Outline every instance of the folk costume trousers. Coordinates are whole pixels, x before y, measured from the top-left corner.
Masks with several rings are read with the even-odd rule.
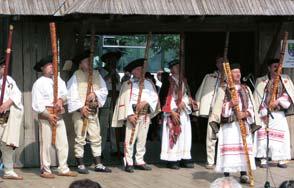
[[[84,147],[86,144],[86,139],[88,139],[90,143],[91,148],[93,157],[96,157],[101,156],[101,144],[102,142],[100,134],[100,127],[97,114],[95,116],[88,119],[88,124],[85,131],[85,135],[82,135],[83,121],[82,117],[80,112],[74,112],[72,118],[72,119],[74,123],[75,134],[76,134],[74,150],[76,159],[77,158],[83,158],[84,154]]]
[[[144,160],[144,156],[146,151],[146,141],[149,128],[150,120],[150,116],[148,115],[142,115],[137,118],[137,123],[135,126],[135,130],[133,140],[131,144],[129,143],[131,139],[132,129],[133,126],[128,120],[126,126],[125,144],[124,149],[125,147],[124,153],[125,157],[125,161],[127,165],[132,166],[134,165],[133,158],[135,143],[136,141],[136,145],[135,164],[138,165],[143,165],[145,164]]]
[[[52,173],[50,169],[51,161],[50,155],[50,151],[52,146],[52,127],[48,121],[47,120],[39,119],[39,129],[40,151],[41,172],[45,172]],[[56,141],[55,145],[57,153],[58,162],[59,164],[58,169],[59,173],[67,173],[69,170],[67,163],[69,147],[68,146],[67,134],[65,124],[63,120],[64,119],[61,119],[57,121],[56,134]]]

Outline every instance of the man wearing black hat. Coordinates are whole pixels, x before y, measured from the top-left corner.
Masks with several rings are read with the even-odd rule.
[[[221,124],[220,129],[218,135],[218,143],[217,158],[215,170],[218,172],[223,172],[225,176],[229,176],[231,172],[236,172],[240,171],[240,183],[249,183],[249,178],[246,173],[247,169],[247,163],[243,145],[242,136],[238,120],[244,120],[247,132],[246,136],[248,152],[252,170],[256,170],[255,162],[253,154],[253,141],[251,132],[249,132],[251,124],[255,124],[260,125],[260,121],[253,97],[253,96],[249,88],[241,83],[240,79],[241,79],[240,64],[231,64],[231,71],[234,84],[238,94],[238,99],[231,99],[229,91],[226,86],[219,88],[218,94],[215,101],[209,121],[210,124],[214,123]],[[240,109],[240,114],[239,112],[236,116],[233,108],[238,105]]]
[[[105,147],[107,140],[107,136],[109,132],[111,154],[114,154],[119,151],[119,147],[118,149],[116,143],[116,138],[115,129],[110,127],[112,119],[113,112],[117,97],[120,90],[120,77],[117,71],[116,72],[116,67],[117,63],[122,55],[120,51],[113,51],[105,53],[101,56],[101,60],[106,64],[103,68],[99,69],[99,71],[101,75],[104,79],[105,80],[108,91],[108,95],[105,104],[100,108],[99,113],[99,118],[101,130],[102,144],[102,154],[105,149]]]
[[[289,76],[284,74],[280,75],[280,81],[278,85],[278,90],[276,94],[275,93],[274,109],[271,113],[273,118],[268,114],[269,102],[273,94],[271,90],[273,86],[274,80],[277,74],[277,69],[279,65],[279,59],[271,59],[268,63],[268,74],[264,76],[257,79],[256,84],[256,90],[254,94],[255,99],[260,110],[259,113],[263,122],[263,128],[257,132],[256,144],[257,146],[256,151],[256,157],[261,159],[261,165],[260,167],[264,168],[268,165],[266,160],[267,142],[265,127],[268,123],[269,131],[269,157],[274,161],[278,161],[278,167],[283,168],[287,168],[286,161],[291,159],[290,150],[290,137],[288,125],[285,115],[285,111],[287,111],[292,106],[293,108],[294,94],[294,87],[292,81]]]
[[[15,81],[11,77],[7,75],[3,101],[3,103],[0,107],[0,147],[2,154],[2,158],[4,166],[4,170],[3,179],[7,179],[22,180],[23,177],[15,173],[13,169],[13,157],[15,148],[19,147],[19,143],[20,131],[22,122],[23,112],[22,95]],[[4,63],[5,62],[4,57],[0,59],[0,84],[2,89],[3,77],[6,67]]]
[[[169,62],[169,67],[172,75],[168,77],[168,82],[163,82],[162,88],[160,92],[161,99],[162,103],[162,110],[164,114],[163,126],[162,137],[162,144],[160,158],[162,160],[168,161],[167,167],[173,169],[179,169],[180,165],[186,168],[192,168],[195,166],[190,162],[191,156],[191,146],[192,142],[191,125],[189,114],[193,113],[192,112],[191,105],[191,101],[189,97],[189,89],[183,78],[182,83],[182,88],[180,88],[180,83],[179,60],[175,60]],[[181,101],[178,100],[179,94],[178,92],[181,92]],[[161,94],[164,92],[166,94]]]
[[[40,176],[44,178],[55,178],[50,169],[51,160],[50,157],[50,151],[52,140],[52,132],[51,125],[56,124],[56,143],[57,155],[59,164],[58,171],[59,171],[58,175],[63,176],[67,176],[74,177],[78,175],[69,169],[67,164],[68,154],[68,143],[66,129],[65,124],[62,117],[62,113],[64,113],[64,109],[63,106],[66,102],[67,98],[67,92],[65,82],[58,76],[58,100],[56,104],[53,104],[53,73],[52,58],[53,57],[49,56],[42,59],[34,65],[34,70],[43,73],[41,77],[37,79],[33,85],[32,92],[32,107],[35,112],[38,113],[40,137],[40,152],[41,172]],[[54,109],[58,112],[58,117],[53,113]]]
[[[74,63],[79,64],[79,68],[73,75],[70,79],[67,84],[68,94],[68,109],[69,113],[72,113],[72,119],[74,123],[75,131],[76,134],[74,150],[76,159],[78,164],[78,172],[82,174],[87,174],[89,173],[86,167],[85,167],[83,159],[84,155],[84,147],[86,143],[86,138],[90,141],[93,158],[95,165],[94,170],[98,172],[111,172],[111,170],[103,165],[101,159],[101,144],[100,127],[98,117],[98,109],[102,107],[106,100],[108,92],[105,82],[97,70],[93,70],[93,81],[91,90],[90,94],[87,94],[88,81],[89,61],[90,51],[88,50],[82,53],[74,58]],[[87,118],[88,120],[87,126],[84,135],[82,135],[83,123],[83,118]]]
[[[137,59],[128,64],[124,69],[132,74],[133,76],[129,81],[125,81],[122,85],[120,92],[119,97],[116,104],[112,121],[112,127],[122,127],[125,121],[127,121],[126,126],[125,144],[124,153],[125,171],[130,172],[130,173],[134,172],[134,167],[141,170],[151,170],[151,167],[147,166],[144,160],[144,155],[146,150],[145,146],[150,122],[150,119],[156,115],[159,111],[158,100],[158,96],[154,86],[149,80],[144,79],[142,92],[140,102],[138,105],[138,98],[140,90],[139,87],[140,80],[143,76],[143,66],[144,60],[142,57],[141,59]],[[133,157],[134,145],[136,141],[136,147],[135,164],[133,161]],[[131,130],[134,129],[134,132]]]

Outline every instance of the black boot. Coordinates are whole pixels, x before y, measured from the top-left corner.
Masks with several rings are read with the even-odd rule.
[[[169,161],[167,164],[167,168],[173,169],[177,170],[180,169],[179,165],[177,161]]]
[[[109,170],[109,168],[104,166],[101,162],[101,157],[99,156],[95,156],[97,157],[94,157],[95,168],[93,169],[97,172],[103,172],[110,173],[112,172],[110,168]]]
[[[83,174],[89,174],[89,172],[87,168],[85,166],[83,160],[83,158],[76,158],[78,165],[78,171],[77,169],[78,173]]]
[[[142,164],[144,165],[136,165],[134,166],[136,169],[149,171],[153,169],[152,168],[146,164]]]
[[[126,165],[125,167],[125,171],[130,173],[134,173],[134,167],[132,166]]]
[[[241,171],[240,174],[240,183],[247,184],[251,183],[250,182],[249,178],[246,171]]]
[[[184,168],[194,168],[194,163],[190,160],[182,159],[180,162],[180,166]]]

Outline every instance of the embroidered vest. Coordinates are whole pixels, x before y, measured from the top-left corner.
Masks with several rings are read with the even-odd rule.
[[[78,89],[79,95],[82,101],[85,102],[87,93],[88,81],[88,73],[84,72],[83,71],[79,69],[75,73],[77,80],[78,85]],[[98,90],[100,86],[100,76],[98,71],[97,70],[93,70],[93,80],[92,91]]]

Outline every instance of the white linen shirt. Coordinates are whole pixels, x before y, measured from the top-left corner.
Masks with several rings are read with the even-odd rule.
[[[7,75],[6,84],[5,86],[5,90],[4,94],[3,103],[10,99],[12,100],[15,106],[19,109],[23,109],[22,99],[22,95],[21,92],[16,84],[16,83],[11,77]],[[2,87],[3,77],[0,78],[0,84],[2,89]],[[1,89],[0,90],[0,97],[1,95]]]
[[[84,106],[84,102],[81,99],[78,89],[78,84],[77,79],[75,74],[74,74],[67,83],[68,97],[68,112],[70,113],[78,110]],[[108,92],[104,79],[102,78],[100,74],[99,73],[100,80],[99,85],[100,83],[99,89],[95,90],[94,91],[94,92],[97,97],[99,103],[99,107],[102,107],[104,104],[107,98]],[[94,78],[92,79],[96,79],[98,78]]]
[[[152,83],[149,81],[145,79],[144,82],[144,86],[141,97],[141,101],[146,101],[150,106],[151,113],[152,112],[154,112],[156,108],[158,101],[158,96],[156,91]],[[135,114],[135,112],[133,110],[132,106],[137,103],[139,92],[139,80],[132,78],[129,80],[132,82],[132,86],[130,100],[130,105],[128,105],[128,116],[131,115]]]
[[[33,85],[32,92],[32,107],[35,112],[40,113],[44,112],[47,106],[53,107],[53,98],[54,100],[53,93],[53,80],[54,79],[43,76],[42,76],[38,79],[37,79]],[[58,79],[58,98],[66,99],[67,97],[67,91],[65,83],[59,76]]]

